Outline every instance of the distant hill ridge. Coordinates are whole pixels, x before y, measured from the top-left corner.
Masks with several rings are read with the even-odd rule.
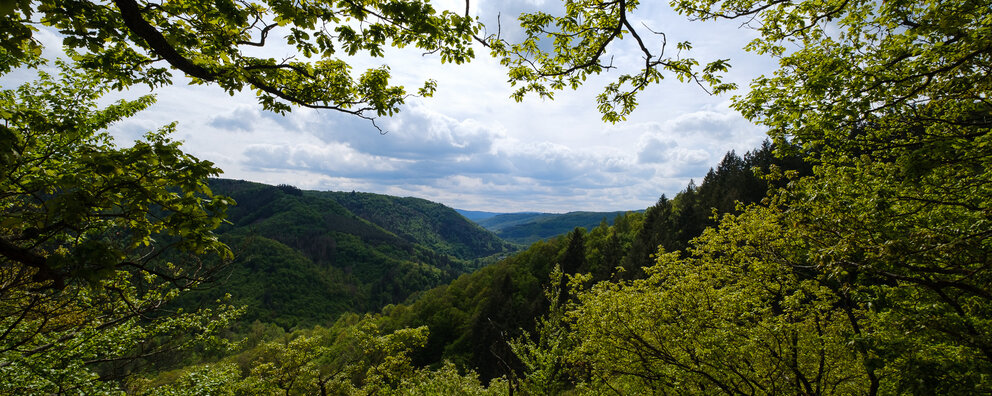
[[[616,217],[631,212],[643,212],[644,210],[631,211],[597,212],[578,211],[561,214],[549,213],[528,212],[496,214],[475,220],[478,224],[505,240],[522,245],[528,245],[537,241],[547,239],[567,233],[578,227],[589,229],[595,228],[605,221],[607,225],[611,225]]]
[[[481,220],[487,219],[495,216],[502,215],[518,213],[525,213],[538,214],[538,212],[516,212],[512,213],[502,212],[476,211],[469,210],[455,209],[457,212],[466,218],[474,222],[478,222]]]

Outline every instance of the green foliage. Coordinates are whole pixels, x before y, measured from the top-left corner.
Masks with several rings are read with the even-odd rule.
[[[149,256],[159,244],[167,244],[195,254],[217,253],[226,259],[231,254],[210,231],[219,226],[230,200],[222,196],[214,196],[204,182],[206,177],[220,172],[212,164],[182,153],[178,144],[167,137],[175,125],[170,125],[127,148],[116,148],[103,130],[112,123],[134,114],[152,103],[152,97],[144,97],[136,101],[120,101],[105,109],[97,109],[95,102],[107,85],[81,73],[64,71],[59,80],[43,72],[37,83],[0,93],[2,105],[3,182],[3,236],[0,249],[7,258],[34,269],[34,281],[51,281],[56,289],[79,279],[95,282],[119,265],[140,266],[147,264],[135,257]]]
[[[364,322],[358,328],[358,343],[366,359],[364,364],[367,368],[363,374],[366,390],[376,393],[386,391],[397,387],[402,379],[410,377],[413,371],[408,353],[414,348],[423,346],[427,338],[427,327],[400,329],[388,335],[381,335],[376,324],[369,322]]]
[[[248,348],[220,363],[167,374],[185,388],[134,382],[135,391],[261,393],[425,393],[440,389],[478,393],[509,390],[500,378],[485,390],[474,373],[458,374],[457,368],[474,367],[484,380],[505,375],[530,392],[648,393],[965,394],[992,392],[992,280],[989,276],[992,135],[989,73],[992,20],[988,1],[739,1],[683,0],[673,6],[693,19],[742,18],[760,34],[747,49],[779,57],[780,69],[759,79],[734,104],[745,116],[768,127],[780,157],[771,158],[769,144],[741,159],[732,153],[701,183],[647,210],[533,245],[522,253],[424,293],[409,305],[387,305],[379,316],[343,315],[334,327],[287,334],[255,325]],[[210,274],[210,265],[171,264],[160,253],[165,245],[196,254],[228,251],[212,234],[229,202],[208,189],[202,179],[217,172],[211,165],[184,155],[162,130],[126,149],[114,148],[100,129],[150,104],[148,98],[96,110],[93,100],[106,88],[77,73],[65,73],[70,85],[56,85],[50,77],[33,86],[3,93],[0,159],[4,174],[2,237],[0,368],[4,392],[112,392],[118,385],[101,381],[131,372],[128,363],[162,350],[206,340],[238,312],[228,309],[156,315],[150,311]],[[151,53],[202,83],[212,82],[231,92],[251,85],[266,108],[282,112],[292,103],[365,115],[393,113],[407,93],[388,84],[388,68],[371,69],[354,81],[345,62],[330,58],[336,48],[381,56],[383,45],[415,45],[458,63],[473,55],[467,44],[478,28],[469,18],[435,11],[421,2],[206,4],[188,1],[148,6],[129,0],[115,0],[113,8],[78,0],[59,5],[16,1],[0,16],[0,71],[39,62],[31,30],[40,23],[62,29],[70,53],[85,66],[115,78],[115,87],[167,84],[171,77]],[[263,252],[250,252],[252,271],[231,274],[243,281],[271,273],[279,286],[237,299],[289,299],[291,285],[319,288],[360,280],[351,296],[365,295],[377,307],[458,276],[467,266],[429,249],[468,258],[476,248],[496,252],[503,248],[474,237],[452,243],[432,222],[447,215],[416,200],[389,203],[409,220],[368,206],[383,197],[342,195],[333,199],[289,188],[228,184],[244,206],[231,212],[234,224],[224,230],[232,241],[260,240]],[[695,59],[653,53],[627,17],[639,2],[566,1],[562,17],[538,13],[521,16],[527,38],[516,46],[490,37],[491,49],[509,68],[517,99],[530,92],[546,97],[614,66],[603,61],[610,42],[630,36],[643,49],[644,67],[609,84],[598,100],[606,121],[622,120],[636,106],[636,94],[668,73],[722,90],[732,88],[718,77],[729,66],[721,59],[699,69]],[[241,52],[278,30],[305,56],[320,55],[314,63],[251,58]],[[442,362],[438,372],[417,367]],[[283,254],[279,260],[264,257],[265,251]]]
[[[714,213],[736,213],[740,211],[739,205],[747,205],[763,201],[773,191],[784,186],[787,179],[781,178],[769,181],[763,176],[774,172],[788,172],[796,177],[808,175],[813,171],[805,164],[801,155],[794,154],[776,157],[773,153],[778,146],[765,141],[760,148],[751,151],[740,157],[733,152],[728,153],[715,170],[711,169],[698,187],[693,183],[670,200],[663,195],[656,204],[646,210],[643,225],[623,257],[624,277],[630,279],[645,276],[640,269],[654,264],[653,254],[661,247],[668,251],[684,251],[689,245],[689,241],[702,233],[705,228],[714,226],[718,223]],[[789,147],[781,147],[779,151],[787,151]]]
[[[318,338],[303,335],[293,339],[285,344],[278,342],[269,342],[259,346],[258,357],[251,369],[248,381],[251,385],[252,393],[277,393],[292,394],[315,393],[316,385],[320,385],[320,372],[317,366],[317,359],[322,355],[328,352],[327,348],[321,346]]]
[[[780,145],[781,152],[805,151],[814,165],[810,178],[794,179],[795,173],[770,167],[771,179],[789,180],[765,206],[751,206],[738,216],[724,216],[718,228],[708,230],[683,254],[661,252],[647,279],[628,282],[602,282],[579,294],[580,304],[571,311],[576,340],[583,343],[572,361],[594,367],[589,387],[637,392],[867,394],[969,394],[990,392],[991,349],[989,255],[990,135],[987,70],[991,6],[986,2],[729,2],[685,1],[677,4],[683,11],[704,18],[749,18],[762,35],[749,48],[781,56],[781,67],[774,76],[756,79],[749,94],[735,102],[745,115],[767,126]]]
[[[464,63],[475,56],[470,44],[480,25],[466,15],[437,11],[426,1],[366,1],[361,3],[336,1],[294,2],[275,0],[255,3],[228,1],[219,2],[178,1],[161,4],[136,0],[116,0],[107,4],[82,0],[59,2],[13,2],[13,11],[0,14],[0,40],[6,65],[17,65],[41,46],[33,37],[33,32],[41,26],[58,30],[63,38],[63,45],[80,67],[98,72],[120,89],[141,83],[153,87],[171,84],[173,68],[193,78],[193,84],[215,84],[228,93],[248,89],[255,91],[262,107],[279,112],[289,111],[289,104],[337,110],[366,118],[393,114],[409,95],[404,87],[389,85],[389,66],[373,67],[356,76],[343,56],[367,55],[383,58],[387,46],[398,47],[413,46],[424,52],[437,54],[442,62]],[[281,46],[288,46],[300,56],[259,57],[257,49]],[[416,93],[429,97],[435,89],[434,81],[427,81]]]
[[[680,82],[691,82],[710,87],[715,94],[736,88],[734,84],[722,82],[720,74],[730,69],[726,59],[715,60],[700,68],[697,59],[682,57],[692,46],[687,42],[677,43],[674,57],[667,45],[667,38],[649,27],[640,30],[632,24],[628,17],[638,6],[638,1],[564,0],[564,15],[556,16],[541,12],[530,13],[518,16],[526,37],[521,43],[511,44],[498,37],[487,39],[492,53],[508,68],[508,75],[511,85],[522,84],[511,96],[520,102],[526,94],[532,93],[544,98],[553,98],[555,92],[566,88],[577,89],[588,77],[618,67],[606,60],[610,44],[630,36],[641,50],[643,69],[622,74],[606,86],[597,99],[604,121],[615,123],[625,119],[637,106],[637,94],[662,80],[665,72],[672,73]]]
[[[383,327],[392,329],[416,326],[426,326],[431,330],[425,348],[413,354],[414,364],[423,365],[449,360],[461,367],[472,367],[485,379],[506,375],[518,368],[506,341],[518,333],[520,328],[533,330],[533,320],[544,313],[548,303],[542,296],[554,258],[559,254],[560,244],[555,240],[553,243],[539,242],[526,251],[495,264],[459,278],[449,285],[430,290],[422,294],[408,306],[396,306],[384,311]]]
[[[507,383],[501,380],[491,381],[488,387],[483,386],[475,372],[460,373],[453,364],[445,362],[436,370],[413,367],[409,354],[415,349],[422,347],[427,337],[427,327],[399,329],[389,333],[382,333],[372,316],[358,317],[353,315],[345,317],[332,328],[317,328],[297,332],[259,345],[219,363],[189,367],[178,373],[163,375],[159,378],[134,381],[133,393],[157,395],[192,394],[249,395],[278,393],[282,394],[401,395],[433,395],[439,392],[473,395],[504,394],[507,390]],[[170,383],[164,386],[154,386],[162,381]]]
[[[408,305],[388,305],[380,315],[359,320],[344,314],[334,329],[321,345],[332,349],[325,356],[338,356],[338,363],[316,363],[329,373],[367,358],[354,335],[359,327],[373,324],[385,332],[424,326],[430,329],[423,346],[409,351],[410,367],[448,365],[472,370],[486,381],[509,377],[516,388],[540,392],[543,386],[580,392],[597,389],[595,384],[584,383],[592,373],[584,366],[576,364],[570,351],[580,344],[571,337],[571,328],[563,313],[576,295],[564,283],[567,278],[551,276],[556,265],[567,270],[583,286],[610,279],[639,277],[624,266],[637,262],[654,262],[647,253],[641,258],[641,244],[663,239],[686,247],[694,229],[701,233],[705,225],[693,223],[714,221],[693,214],[712,213],[712,209],[734,211],[734,200],[753,201],[764,197],[769,184],[743,169],[754,168],[770,172],[778,166],[794,166],[793,162],[771,158],[772,145],[768,144],[741,159],[731,153],[699,186],[688,189],[672,201],[664,200],[646,213],[632,212],[615,217],[611,225],[599,216],[599,225],[590,230],[576,229],[569,234],[532,245],[528,250],[455,280],[450,284],[420,293]],[[304,316],[309,308],[327,305],[327,301],[311,300],[303,295],[319,295],[324,286],[293,287],[320,279],[319,271],[303,268],[321,268],[306,262],[325,260],[303,248],[319,240],[311,237],[294,253],[281,243],[257,234],[266,234],[289,243],[293,240],[269,230],[286,230],[287,235],[319,233],[322,226],[358,234],[354,247],[374,245],[377,240],[400,242],[402,238],[383,236],[382,230],[348,216],[349,211],[332,201],[304,204],[300,200],[337,194],[348,197],[367,219],[388,218],[388,210],[379,215],[373,203],[388,198],[371,194],[288,192],[281,188],[215,179],[213,189],[234,196],[241,204],[230,212],[234,224],[225,235],[237,235],[243,224],[251,224],[257,247],[244,243],[244,268],[272,268],[263,272],[239,274],[236,266],[228,284],[244,291],[233,295],[257,295],[258,291],[283,289],[289,294],[271,301],[283,304],[277,309],[268,308],[263,320],[297,324],[315,323]],[[248,350],[235,359],[248,371],[264,339],[286,345],[293,336],[283,336],[279,328],[271,329],[257,322],[248,333]],[[359,389],[366,369],[335,377],[323,377],[328,389]],[[678,211],[658,211],[663,202],[678,202]],[[326,318],[324,311],[314,309],[309,318]],[[432,372],[411,368],[412,378]],[[547,299],[546,290],[561,290],[553,300]],[[298,312],[285,303],[303,301]],[[405,223],[397,221],[388,227],[401,230]],[[263,258],[270,253],[294,260]],[[688,224],[685,230],[676,229],[676,224]],[[540,378],[557,378],[553,384]],[[407,210],[387,203],[383,206]],[[297,272],[302,275],[279,278]],[[754,186],[754,192],[741,186]],[[313,212],[317,207],[327,212]],[[459,381],[470,377],[456,376]]]
[[[193,307],[206,304],[226,294],[230,295],[232,304],[246,307],[247,311],[240,321],[243,325],[259,320],[276,325],[285,329],[332,322],[341,314],[360,309],[365,306],[368,291],[357,289],[361,284],[352,276],[348,276],[340,269],[319,266],[298,251],[276,241],[260,236],[247,238],[223,238],[238,249],[238,257],[230,264],[221,281],[211,287],[189,293],[177,300],[176,305],[184,307]]]
[[[221,266],[205,264],[201,257],[215,254],[222,263],[231,253],[211,231],[221,223],[230,199],[210,192],[205,178],[218,172],[212,165],[181,152],[179,144],[167,138],[173,125],[151,134],[127,148],[116,148],[104,128],[150,105],[150,97],[98,107],[96,103],[108,84],[62,63],[59,78],[42,72],[35,83],[0,92],[0,144],[0,183],[4,192],[0,198],[0,373],[0,394],[113,392],[119,387],[115,381],[144,365],[156,365],[165,354],[204,345],[218,347],[225,343],[214,336],[242,312],[222,303],[210,309],[164,313],[159,309],[182,291],[212,278]]]
[[[793,18],[779,18],[779,27],[764,26],[765,35],[754,43],[757,50],[773,51],[785,42],[801,43],[801,50],[783,57],[783,67],[773,77],[757,80],[751,93],[736,104],[745,115],[768,126],[777,139],[791,139],[818,152],[816,178],[793,189],[786,202],[797,207],[790,211],[803,236],[819,242],[810,251],[810,264],[842,281],[853,299],[873,308],[865,349],[880,356],[879,373],[901,373],[888,378],[879,375],[878,388],[924,393],[973,392],[990,386],[980,373],[988,372],[992,357],[988,317],[990,289],[988,254],[990,180],[989,119],[992,111],[987,97],[992,90],[987,74],[992,18],[990,2],[858,2],[838,4],[826,3],[797,10]],[[837,25],[807,24],[806,20],[832,19]],[[781,5],[767,11],[770,15],[790,8]],[[804,34],[788,34],[799,27]]]
[[[724,216],[718,229],[710,229],[695,241],[688,256],[661,251],[648,279],[622,283],[602,282],[579,294],[580,305],[571,312],[576,342],[582,342],[571,363],[590,368],[597,376],[589,386],[625,389],[632,392],[661,391],[747,393],[966,393],[990,386],[984,375],[991,366],[983,350],[988,335],[988,304],[983,303],[981,273],[971,268],[968,277],[956,276],[953,268],[983,265],[967,259],[984,248],[962,239],[952,247],[926,247],[924,239],[911,249],[899,248],[921,233],[939,239],[938,230],[911,223],[915,215],[892,216],[890,206],[878,207],[876,188],[892,188],[877,182],[878,175],[861,169],[841,180],[829,175],[804,179],[777,200],[791,206],[751,207],[738,217]],[[910,207],[930,222],[962,221],[962,217],[935,218],[927,207]],[[927,273],[935,262],[942,266],[938,274]],[[942,214],[961,211],[956,207],[943,207]],[[963,218],[973,227],[982,223]]]
[[[841,298],[837,285],[826,278],[810,278],[810,273],[795,270],[788,264],[805,259],[801,241],[782,231],[778,211],[756,207],[739,217],[725,216],[719,230],[710,229],[697,240],[690,256],[682,260],[677,253],[659,252],[657,265],[646,269],[649,278],[622,283],[602,282],[579,295],[579,306],[567,314],[574,320],[574,339],[582,345],[574,351],[573,360],[597,373],[595,386],[615,386],[635,392],[740,393],[858,394],[868,383],[864,369],[869,359],[848,346],[853,332],[860,323],[848,323],[849,316],[862,316],[864,307],[853,307]]]
[[[987,255],[991,246],[983,236],[990,232],[986,199],[970,194],[983,194],[991,175],[984,166],[990,157],[971,151],[972,156],[935,166],[919,178],[903,178],[899,163],[858,160],[851,166],[824,165],[817,168],[818,178],[803,183],[788,196],[788,202],[797,202],[789,214],[801,238],[817,242],[809,249],[809,262],[825,274],[843,283],[847,297],[872,309],[865,321],[865,349],[881,357],[877,364],[880,389],[894,389],[922,392],[952,393],[970,389],[987,389],[990,385],[982,375],[992,367],[992,356],[988,353],[992,340],[992,327],[987,319],[991,310]],[[963,144],[962,153],[974,149]],[[901,374],[883,378],[889,372]]]
[[[550,276],[549,286],[546,290],[545,296],[551,303],[548,314],[538,320],[534,334],[524,332],[520,338],[508,342],[515,356],[523,364],[526,375],[520,382],[519,388],[529,394],[560,394],[573,385],[574,379],[569,371],[568,357],[572,349],[576,347],[573,337],[569,334],[571,330],[564,317],[567,287],[563,287],[567,280],[560,267],[555,267]]]
[[[499,378],[491,380],[485,385],[480,381],[478,375],[471,371],[461,375],[455,365],[449,362],[444,362],[440,368],[432,370],[421,369],[415,372],[413,376],[401,382],[395,394],[402,395],[421,395],[425,396],[450,394],[465,395],[505,395],[509,393],[509,385],[505,379]]]
[[[240,377],[239,369],[233,364],[225,364],[215,365],[209,364],[193,368],[169,385],[150,389],[146,394],[154,396],[182,396],[186,395],[201,396],[232,396],[237,394],[235,386]]]
[[[384,228],[409,242],[418,244],[438,253],[453,256],[460,259],[469,260],[509,252],[510,246],[490,233],[481,230],[471,222],[467,222],[455,211],[443,205],[417,198],[400,198],[377,194],[365,193],[328,192],[320,194],[329,196],[356,215]]]

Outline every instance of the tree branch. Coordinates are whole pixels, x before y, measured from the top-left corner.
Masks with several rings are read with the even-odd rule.
[[[120,11],[124,23],[132,33],[140,37],[156,53],[174,67],[193,77],[208,81],[214,81],[216,77],[214,73],[194,63],[182,55],[168,42],[164,36],[141,16],[141,12],[135,0],[113,0]]]

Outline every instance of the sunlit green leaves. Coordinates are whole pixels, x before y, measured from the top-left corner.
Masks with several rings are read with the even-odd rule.
[[[158,4],[127,0],[106,6],[83,0],[75,0],[56,6],[47,3],[25,4],[0,20],[0,30],[4,35],[1,57],[9,57],[4,66],[29,59],[26,55],[40,49],[31,32],[38,25],[52,26],[62,32],[67,52],[84,68],[97,71],[112,81],[116,90],[142,83],[154,87],[172,84],[171,67],[191,75],[194,83],[212,83],[231,93],[249,87],[255,90],[260,103],[266,109],[282,112],[290,110],[292,105],[339,110],[367,118],[394,113],[409,95],[402,87],[388,85],[388,67],[373,68],[364,73],[376,78],[356,77],[337,53],[383,57],[387,48],[413,46],[424,52],[438,54],[441,62],[464,63],[475,56],[470,42],[481,27],[473,18],[446,11],[438,12],[428,2],[383,0],[359,2],[327,0],[298,2],[279,0],[259,2],[233,2],[172,1]],[[123,5],[134,5],[138,12],[137,18],[158,32],[142,32],[122,20]],[[258,56],[254,48],[278,45],[280,40],[295,51],[277,56]],[[161,34],[169,51],[154,47],[155,34]]]
[[[213,195],[205,183],[220,170],[181,151],[179,143],[167,137],[175,125],[169,125],[126,148],[116,147],[105,130],[108,126],[149,106],[154,101],[149,95],[132,101],[119,101],[102,108],[95,103],[110,85],[60,62],[61,74],[57,77],[42,72],[37,82],[1,92],[4,155],[0,168],[0,218],[0,318],[0,393],[57,393],[76,388],[80,393],[112,392],[116,384],[102,381],[97,369],[101,364],[145,358],[151,354],[205,344],[222,345],[213,336],[242,312],[226,305],[193,313],[153,314],[182,290],[210,278],[219,267],[204,264],[204,260],[222,262],[231,258],[231,251],[210,232],[219,226],[231,199]]]
[[[648,279],[622,283],[601,283],[580,294],[580,305],[571,311],[583,346],[573,359],[595,366],[602,376],[590,384],[629,392],[668,391],[683,393],[882,393],[946,394],[987,392],[992,342],[989,266],[989,202],[992,158],[988,71],[990,5],[982,2],[760,1],[703,1],[676,1],[677,9],[697,19],[740,18],[761,34],[748,49],[780,57],[780,69],[752,82],[752,90],[734,104],[744,115],[770,128],[770,134],[790,152],[802,151],[815,166],[812,176],[793,180],[768,201],[769,207],[750,207],[739,216],[722,218],[719,229],[707,231],[686,255],[661,254]],[[615,87],[609,92],[625,104],[634,102]],[[703,70],[722,71],[725,65],[714,63]],[[772,168],[770,177],[785,174]]]
[[[582,343],[573,356],[581,364],[591,364],[600,375],[592,385],[624,388],[631,392],[645,392],[650,389],[694,393],[751,393],[814,392],[818,389],[842,393],[858,390],[866,381],[857,352],[846,348],[846,336],[851,330],[842,312],[836,311],[837,297],[828,289],[794,271],[787,263],[802,258],[802,242],[791,240],[778,223],[775,211],[755,207],[740,218],[725,217],[719,230],[708,230],[698,241],[692,256],[681,260],[677,253],[659,253],[657,265],[646,270],[650,278],[626,283],[603,282],[580,294],[578,307],[568,314],[574,318],[575,339]]]
[[[648,28],[636,29],[627,16],[637,8],[637,1],[565,0],[563,15],[557,16],[542,12],[527,13],[520,16],[519,21],[527,37],[519,43],[509,43],[499,37],[490,37],[488,41],[491,51],[507,67],[510,85],[519,86],[510,96],[520,102],[528,93],[552,100],[555,91],[578,88],[589,77],[615,69],[626,69],[632,65],[614,65],[607,46],[625,39],[631,40],[639,47],[643,62],[641,69],[634,72],[622,72],[597,98],[598,108],[606,122],[623,121],[637,106],[637,94],[662,80],[668,72],[682,82],[696,82],[717,93],[735,88],[734,84],[722,82],[720,74],[729,68],[727,60],[717,60],[698,70],[698,60],[682,57],[682,51],[690,49],[687,43],[678,43],[676,55],[666,53],[667,37]]]

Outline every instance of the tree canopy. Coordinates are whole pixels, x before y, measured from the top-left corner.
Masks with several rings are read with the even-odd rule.
[[[39,25],[55,29],[62,35],[64,48],[81,67],[99,72],[119,89],[140,83],[153,87],[171,84],[173,69],[189,76],[195,84],[213,84],[230,93],[244,89],[255,90],[260,104],[266,109],[281,112],[289,110],[291,105],[335,110],[367,118],[394,113],[410,94],[404,87],[389,85],[389,66],[368,69],[355,77],[346,57],[360,54],[381,58],[387,46],[400,47],[413,46],[425,52],[438,54],[442,62],[463,63],[475,55],[470,43],[480,27],[471,17],[447,11],[439,12],[427,1],[336,1],[290,2],[279,0],[262,2],[232,1],[211,2],[193,1],[154,2],[137,0],[36,2],[12,0],[4,3],[7,9],[0,19],[0,38],[8,69],[41,48],[32,35]],[[434,91],[434,81],[427,81],[415,94],[429,96]],[[272,55],[274,51],[291,50],[281,59]]]

